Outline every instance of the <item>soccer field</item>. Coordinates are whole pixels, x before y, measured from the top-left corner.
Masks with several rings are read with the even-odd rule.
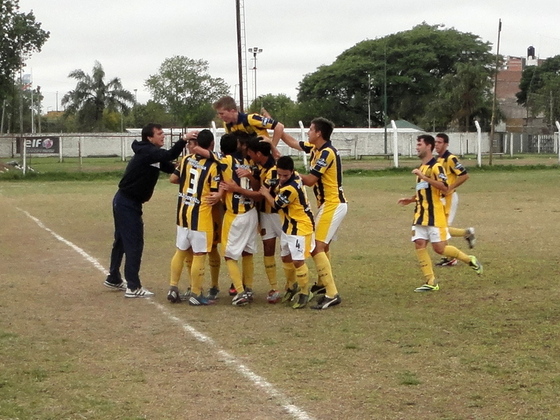
[[[122,294],[102,287],[113,235],[111,201],[118,181],[0,182],[0,368],[0,419],[513,419],[560,419],[557,397],[560,381],[558,326],[560,318],[559,260],[557,246],[560,205],[557,169],[506,172],[476,171],[461,189],[456,227],[475,226],[478,244],[472,251],[485,266],[481,278],[465,265],[435,270],[441,290],[427,295],[412,292],[423,281],[409,237],[413,206],[399,207],[396,200],[414,193],[415,178],[407,173],[372,177],[347,176],[344,183],[350,211],[332,248],[333,269],[343,304],[325,311],[299,310],[280,304],[266,304],[267,283],[259,254],[256,258],[255,302],[247,307],[232,307],[227,292],[229,280],[222,264],[220,301],[211,307],[172,305],[166,301],[170,262],[174,252],[176,187],[161,179],[152,200],[144,206],[146,241],[141,276],[144,285],[157,294],[153,299],[125,300]],[[464,239],[452,239],[451,243],[470,254]],[[278,259],[278,278],[284,280]]]

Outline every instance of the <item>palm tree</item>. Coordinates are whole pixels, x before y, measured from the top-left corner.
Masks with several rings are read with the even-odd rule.
[[[68,77],[76,79],[77,83],[75,89],[65,94],[61,101],[62,106],[67,105],[65,115],[76,115],[79,124],[83,129],[103,131],[105,127],[104,120],[104,116],[105,110],[115,112],[127,113],[129,109],[128,104],[134,104],[135,98],[131,92],[124,89],[119,78],[114,78],[107,83],[104,83],[105,73],[101,64],[96,61],[91,76],[87,74],[82,70],[78,69],[71,72]]]

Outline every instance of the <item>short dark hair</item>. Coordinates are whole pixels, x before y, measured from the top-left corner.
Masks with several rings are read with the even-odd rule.
[[[209,149],[211,147],[212,143],[214,140],[214,136],[212,132],[208,129],[204,129],[199,132],[197,136],[196,140],[199,146],[205,149]]]
[[[417,137],[417,140],[421,140],[427,145],[431,146],[431,148],[432,152],[435,146],[435,139],[433,136],[425,134],[426,135],[421,135]]]
[[[331,135],[334,129],[334,123],[327,119],[322,117],[317,117],[310,122],[315,126],[315,130],[320,132],[324,140],[330,140]]]
[[[277,168],[280,169],[285,170],[294,171],[294,163],[293,159],[289,156],[283,156],[278,159],[278,160],[276,164]]]
[[[449,142],[449,136],[445,133],[439,133],[434,137],[438,137],[443,139],[444,143],[448,144]]]
[[[238,139],[235,135],[227,133],[227,134],[222,135],[221,139],[220,140],[220,148],[223,154],[232,154],[236,152],[237,150]]]
[[[142,137],[142,141],[149,141],[148,137],[153,137],[154,135],[154,129],[161,129],[163,128],[161,124],[151,123],[149,123],[143,127],[141,135]]]
[[[265,141],[261,141],[262,137],[258,136],[260,137],[251,137],[247,142],[247,148],[255,153],[260,152],[265,156],[267,156],[267,157],[271,155],[271,147],[270,143]]]

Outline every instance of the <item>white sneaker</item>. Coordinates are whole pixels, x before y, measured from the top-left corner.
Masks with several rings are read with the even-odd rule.
[[[476,243],[475,231],[474,227],[470,227],[466,229],[465,241],[466,240],[468,244],[470,249],[474,248],[474,247]]]
[[[133,291],[127,288],[125,293],[125,297],[128,298],[148,298],[154,296],[154,293],[142,287],[139,288]]]

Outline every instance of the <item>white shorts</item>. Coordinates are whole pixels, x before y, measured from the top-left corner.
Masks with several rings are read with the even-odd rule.
[[[256,242],[258,219],[257,209],[253,208],[248,212],[236,215],[231,222],[231,224],[225,223],[223,227],[223,232],[227,235],[226,239],[222,237],[222,245],[225,245],[224,256],[235,260],[239,260],[243,252],[254,254],[256,253]]]
[[[442,197],[441,201],[444,204],[446,217],[448,226],[451,226],[453,222],[456,215],[457,209],[458,207],[459,197],[456,191],[455,191],[450,195]]]
[[[191,230],[185,227],[177,226],[176,247],[180,250],[186,250],[192,247],[193,253],[207,253],[211,251],[212,244],[212,240],[208,236],[207,232],[201,231],[197,231]]]
[[[282,231],[280,250],[281,256],[284,257],[290,254],[293,261],[302,261],[309,257],[315,246],[314,234],[305,236],[293,235],[288,235]]]
[[[325,203],[320,206],[315,217],[315,236],[316,240],[327,244],[336,239],[336,233],[347,213],[348,209],[347,203],[341,203],[335,204]]]
[[[260,232],[263,241],[264,240],[275,238],[280,238],[282,235],[281,216],[277,213],[259,213]]]
[[[413,225],[412,228],[412,240],[413,242],[419,239],[427,240],[433,244],[438,242],[447,241],[451,237],[448,231],[447,227],[443,228],[431,226]]]

